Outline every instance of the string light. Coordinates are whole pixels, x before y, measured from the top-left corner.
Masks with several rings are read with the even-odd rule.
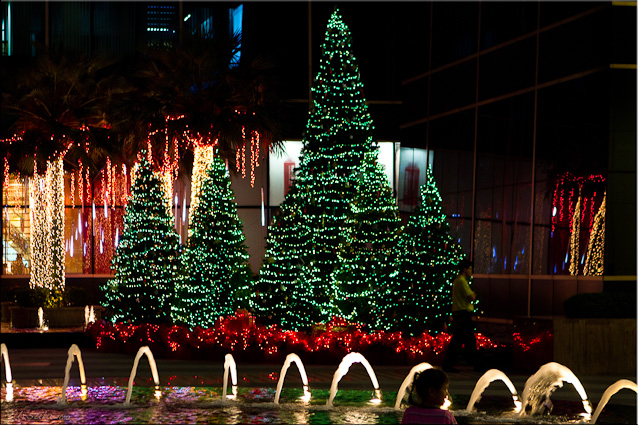
[[[246,127],[242,126],[242,140],[241,161],[241,166],[242,178],[245,178],[246,174],[246,168],[245,164],[246,158],[246,143],[245,132],[245,128]]]
[[[606,197],[606,193],[605,191],[601,205],[594,219],[591,233],[587,250],[587,257],[584,268],[583,274],[597,276],[603,275],[604,269],[604,256],[605,234]]]
[[[73,210],[75,207],[75,189],[74,185],[75,179],[75,170],[71,170],[70,183],[70,197],[71,203]]]
[[[86,192],[86,196],[85,200],[88,205],[89,200],[93,200],[92,185],[91,187],[90,172],[89,167],[87,167],[85,171],[85,182]]]
[[[114,321],[123,320],[135,323],[151,323],[159,321],[170,321],[171,313],[171,306],[174,302],[175,286],[179,276],[179,244],[170,213],[167,209],[161,178],[153,171],[146,152],[142,151],[138,157],[139,162],[135,166],[135,177],[131,190],[132,194],[127,204],[123,231],[112,261],[114,276],[101,287],[106,299],[105,305],[112,310]]]
[[[84,205],[84,194],[83,165],[81,160],[82,159],[78,160],[79,165],[78,170],[78,177],[77,175],[78,183],[78,196],[79,194],[78,200],[83,209]]]
[[[263,353],[265,361],[280,360],[292,347],[297,354],[311,354],[317,359],[338,358],[355,351],[367,357],[378,356],[380,349],[388,361],[415,363],[421,361],[438,362],[450,343],[451,336],[442,332],[436,335],[425,333],[406,338],[401,332],[374,331],[366,334],[359,325],[350,323],[340,318],[334,318],[327,323],[315,326],[312,333],[289,331],[283,331],[277,326],[266,327],[256,323],[253,316],[244,312],[217,320],[213,328],[194,327],[191,331],[188,327],[165,324],[158,325],[148,324],[111,323],[100,321],[89,323],[87,333],[95,342],[97,349],[105,351],[119,351],[122,344],[136,347],[145,345],[162,346],[170,352],[187,356],[193,353],[212,351],[231,352],[237,357],[244,355],[253,357],[255,352]],[[477,349],[484,353],[504,348],[500,344],[481,334],[476,333]],[[515,333],[515,341],[527,349],[551,337],[544,334],[527,341]]]
[[[457,271],[457,265],[464,256],[460,245],[454,242],[450,233],[450,227],[445,215],[442,211],[442,199],[433,176],[432,168],[428,166],[425,183],[420,189],[420,205],[409,219],[403,231],[399,244],[401,254],[398,278],[394,280],[395,284],[378,300],[378,309],[381,313],[377,322],[377,328],[400,330],[409,335],[419,334],[426,330],[436,331],[441,329],[449,313],[451,305],[451,286]]]
[[[570,264],[569,271],[571,275],[577,275],[578,273],[579,245],[580,237],[580,225],[581,221],[580,217],[581,211],[581,197],[579,193],[573,215],[572,225],[570,239]]]
[[[597,189],[606,179],[600,174],[593,174],[585,176],[576,176],[570,173],[565,173],[556,179],[556,185],[554,191],[551,220],[552,224],[552,248],[563,255],[566,244],[567,246],[566,260],[559,266],[564,270],[567,263],[569,263],[567,269],[570,274],[574,275],[578,274],[578,260],[583,254],[586,258],[589,254],[588,252],[580,253],[580,246],[589,243],[594,236],[594,225],[596,206],[600,200]],[[567,207],[563,213],[563,203],[567,203]],[[564,193],[568,193],[568,199],[564,199]],[[559,269],[555,263],[554,270]],[[589,226],[585,226],[588,220]]]
[[[214,147],[217,143],[217,139],[213,145],[207,144],[200,138],[193,140],[194,146],[194,156],[191,181],[191,190],[190,213],[191,218],[195,214],[197,209],[202,182],[204,180],[208,166],[213,162]],[[190,226],[189,228],[189,237],[191,233]]]
[[[357,66],[351,47],[351,33],[336,10],[328,22],[318,73],[312,88],[313,100],[296,177],[269,229],[264,262],[261,268],[254,308],[267,320],[278,323],[285,329],[298,330],[329,319],[334,315],[369,322],[374,299],[385,290],[390,280],[396,278],[397,264],[393,248],[399,225],[398,210],[385,175],[377,162],[378,151],[372,140],[373,125],[365,100]]]
[[[60,158],[53,161],[46,161],[45,176],[37,174],[37,164],[34,159],[34,181],[29,187],[29,195],[31,230],[31,266],[30,287],[43,287],[49,289],[55,298],[59,297],[64,290],[65,284],[65,249],[64,226],[64,183],[63,160]]]
[[[176,289],[177,294],[173,314],[175,321],[192,327],[196,326],[211,327],[219,316],[230,315],[239,309],[247,308],[252,294],[251,289],[252,273],[250,269],[241,222],[237,214],[237,207],[231,187],[230,176],[221,157],[214,154],[212,160],[207,166],[205,175],[199,180],[199,193],[198,206],[190,217],[189,235],[188,242],[182,255],[183,279],[178,282]]]

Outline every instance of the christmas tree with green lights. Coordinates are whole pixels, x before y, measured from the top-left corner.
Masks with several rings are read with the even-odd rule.
[[[355,225],[349,245],[345,246],[342,255],[342,262],[338,277],[343,296],[338,303],[342,316],[355,320],[360,323],[370,324],[375,322],[374,312],[378,300],[397,279],[399,264],[400,219],[396,202],[383,167],[377,163],[377,155],[375,150],[366,152],[357,183],[353,205],[353,217]]]
[[[173,222],[160,177],[153,172],[146,154],[143,150],[138,157],[133,184],[124,219],[124,230],[112,261],[114,276],[102,288],[106,301],[105,307],[110,311],[113,322],[148,323],[171,323],[171,308],[174,301],[175,288],[179,278],[180,255],[179,238],[173,227]]]
[[[421,204],[410,218],[402,233],[400,245],[401,257],[398,278],[381,299],[377,310],[378,314],[377,328],[389,330],[399,330],[410,335],[418,335],[425,331],[440,331],[451,310],[451,293],[452,283],[458,271],[457,266],[464,255],[460,246],[454,242],[450,234],[450,227],[442,210],[442,200],[429,167],[425,184],[421,188]]]
[[[396,260],[387,265],[385,253],[370,259],[375,247],[388,245],[395,240],[398,214],[386,177],[377,162],[377,150],[372,140],[373,124],[366,105],[355,57],[352,52],[350,31],[336,10],[329,21],[323,46],[319,71],[312,88],[313,99],[297,175],[269,230],[264,262],[260,272],[259,291],[255,308],[260,314],[287,329],[302,329],[315,323],[328,321],[335,315],[357,321],[366,317],[361,312],[368,312],[378,285],[396,272]]]
[[[238,216],[236,203],[231,187],[230,176],[221,157],[217,153],[206,170],[206,174],[201,183],[201,189],[196,209],[190,219],[188,243],[182,255],[183,277],[177,287],[177,298],[174,314],[175,321],[193,327],[211,328],[219,317],[234,314],[239,308],[249,308],[250,287],[252,279],[241,221]]]

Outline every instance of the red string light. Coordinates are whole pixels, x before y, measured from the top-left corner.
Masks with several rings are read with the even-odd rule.
[[[370,333],[363,332],[360,324],[349,323],[341,318],[334,318],[329,323],[316,325],[311,333],[283,331],[276,326],[266,327],[255,323],[253,316],[245,312],[240,312],[232,317],[220,318],[214,328],[206,329],[196,327],[192,330],[177,325],[135,325],[119,323],[113,324],[103,321],[89,325],[87,332],[96,342],[96,348],[109,349],[103,345],[105,338],[111,339],[114,334],[116,344],[133,344],[152,345],[161,351],[161,346],[168,353],[190,352],[200,350],[207,352],[213,350],[229,351],[237,355],[261,351],[267,360],[288,352],[315,354],[321,359],[328,355],[339,357],[354,351],[364,354],[393,353],[404,359],[432,361],[444,353],[451,339],[450,335],[443,333],[432,335],[427,333],[414,337],[405,337],[399,332],[374,331]],[[476,333],[477,349],[483,350],[498,349],[500,345],[484,335]]]
[[[246,168],[245,164],[246,158],[246,145],[245,132],[245,128],[246,127],[242,126],[242,138],[243,144],[242,142],[241,161],[241,166],[242,178],[245,178],[246,174]]]
[[[85,205],[84,204],[84,199],[83,168],[82,161],[78,159],[79,166],[79,170],[77,178],[78,180],[78,200],[81,206]]]
[[[71,170],[70,183],[70,198],[72,206],[72,208],[75,208],[75,170]]]

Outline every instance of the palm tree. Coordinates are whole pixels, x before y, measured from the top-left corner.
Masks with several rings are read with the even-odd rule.
[[[54,53],[38,47],[39,53],[34,67],[22,74],[14,88],[3,93],[2,109],[16,119],[10,129],[14,135],[10,143],[2,143],[4,157],[8,159],[9,168],[18,172],[22,175],[33,176],[34,184],[30,184],[31,210],[31,286],[44,286],[51,290],[50,302],[58,302],[64,287],[65,274],[64,259],[64,168],[77,168],[77,160],[82,158],[84,164],[95,173],[105,161],[109,136],[104,128],[106,122],[103,107],[109,98],[106,81],[111,64],[100,59],[74,58],[66,54]]]
[[[108,137],[102,129],[107,125],[103,108],[109,97],[107,81],[112,64],[100,58],[90,59],[70,56],[64,53],[54,53],[39,47],[40,52],[33,67],[21,75],[14,89],[3,94],[2,105],[4,111],[15,117],[15,121],[10,129],[12,133],[19,136],[19,143],[12,143],[8,150],[11,159],[10,168],[26,175],[33,174],[35,158],[37,169],[43,170],[48,160],[64,158],[68,166],[72,166],[72,159],[78,157],[98,167],[108,150],[104,145]],[[91,149],[87,149],[87,140],[91,145]]]
[[[259,58],[234,64],[233,59],[240,46],[240,38],[236,35],[230,38],[214,37],[209,34],[195,34],[186,38],[181,45],[168,47],[146,47],[141,58],[134,66],[130,74],[122,83],[129,88],[120,100],[120,107],[112,117],[113,127],[126,136],[128,150],[135,151],[146,146],[148,135],[158,129],[163,131],[150,136],[154,156],[160,157],[166,141],[179,144],[182,171],[188,174],[191,168],[194,151],[199,147],[216,145],[221,156],[232,163],[236,160],[238,149],[243,148],[244,141],[258,132],[262,149],[277,149],[281,147],[281,130],[277,113],[281,107],[270,83],[268,62]]]

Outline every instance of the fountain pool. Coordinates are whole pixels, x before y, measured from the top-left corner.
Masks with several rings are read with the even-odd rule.
[[[269,423],[389,424],[400,423],[403,412],[400,399],[409,391],[404,384],[395,388],[380,388],[373,369],[364,357],[357,353],[352,353],[344,358],[335,372],[330,389],[313,387],[312,374],[307,375],[301,359],[292,353],[287,358],[276,388],[253,387],[237,382],[237,370],[242,364],[236,364],[230,354],[224,359],[224,386],[162,386],[152,354],[147,347],[142,347],[135,358],[128,385],[122,385],[123,380],[101,378],[85,380],[80,351],[76,346],[70,347],[63,385],[50,381],[45,385],[28,382],[12,382],[7,348],[2,344],[7,383],[2,386],[1,422],[9,424],[44,423],[50,424],[65,423]],[[619,390],[636,390],[636,384],[628,380],[617,381],[606,390],[592,418],[585,410],[581,401],[554,400],[552,414],[527,414],[514,402],[515,388],[507,376],[499,370],[491,370],[476,382],[472,396],[452,394],[450,409],[460,424],[511,424],[636,423],[635,406],[607,405]],[[338,389],[339,382],[356,362],[365,367],[370,379],[355,389]],[[522,392],[525,403],[533,403],[535,392],[547,398],[553,393],[541,385],[542,379],[530,378]],[[551,365],[551,378],[546,385],[554,385],[558,379],[571,383],[576,381],[568,369]],[[139,378],[133,383],[140,359],[144,354],[149,360],[141,364],[145,371],[151,366],[152,378]],[[488,389],[492,385],[506,385],[513,396],[493,397]],[[294,362],[300,373],[293,373],[284,386],[285,372]],[[234,398],[229,396],[226,386],[230,376]],[[76,378],[79,369],[80,380],[69,386],[70,373]],[[422,364],[412,369],[411,374],[431,365]],[[77,368],[71,366],[77,358]],[[530,406],[529,413],[537,406]]]

